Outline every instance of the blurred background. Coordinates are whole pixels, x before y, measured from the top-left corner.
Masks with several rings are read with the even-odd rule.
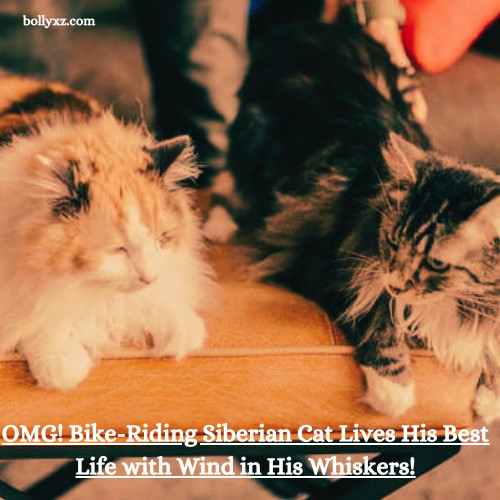
[[[120,117],[133,118],[142,113],[151,125],[153,116],[150,82],[134,17],[126,0],[0,0],[0,68],[5,71],[65,80],[76,89],[85,91],[111,106]],[[468,53],[456,64],[443,73],[424,77],[424,92],[429,105],[429,119],[426,128],[436,148],[467,161],[500,168],[500,58],[500,25],[497,20]],[[391,496],[393,500],[406,499],[497,499],[500,491],[500,476],[497,471],[500,457],[500,424],[490,426],[491,447],[465,447],[458,456]],[[169,479],[161,481],[148,480],[86,481],[63,497],[72,500],[102,498],[116,499],[145,498],[151,500],[163,498],[190,499],[266,499],[274,497],[252,480],[185,480]],[[62,461],[21,460],[2,464],[1,478],[17,487],[25,487],[57,467]],[[95,27],[65,27],[46,29],[42,27],[23,27],[22,14],[33,17],[43,13],[48,17],[87,17],[95,19]],[[319,3],[312,1],[293,11],[294,2],[288,2],[289,8],[285,11],[278,9],[274,16],[296,14],[313,15]]]

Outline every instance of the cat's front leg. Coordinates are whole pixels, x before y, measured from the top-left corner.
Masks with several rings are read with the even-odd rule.
[[[356,348],[355,355],[357,360],[360,364],[366,380],[366,389],[365,402],[378,412],[392,417],[401,415],[414,405],[415,397],[415,390],[408,346],[396,333],[393,326],[381,324],[376,321],[369,330],[369,337],[365,340],[360,342]]]
[[[366,379],[366,389],[365,402],[378,412],[391,416],[398,416],[403,414],[415,403],[415,390],[411,370],[411,364],[407,346],[395,341],[385,345],[381,345],[375,341],[369,340],[356,349],[356,355]]]
[[[156,353],[160,356],[165,355],[173,355],[179,359],[185,356],[189,352],[201,348],[205,335],[205,322],[191,307],[179,307],[170,312],[170,316],[162,328],[158,329],[153,334],[155,349]]]
[[[473,409],[476,415],[482,419],[485,423],[489,423],[500,418],[500,370],[498,368],[482,373],[476,391],[473,402]]]
[[[26,339],[21,342],[19,348],[26,358],[33,376],[41,387],[52,389],[71,389],[78,385],[88,374],[93,364],[90,355],[80,342],[71,336],[65,333],[57,337],[40,332],[35,336]]]

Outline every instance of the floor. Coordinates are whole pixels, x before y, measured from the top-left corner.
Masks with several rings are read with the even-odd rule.
[[[431,110],[428,129],[436,147],[466,160],[492,166],[500,164],[500,61],[477,54],[470,54],[444,74],[427,78],[425,90]],[[68,56],[68,78],[76,87],[86,89],[104,101],[112,104],[118,113],[130,116],[142,112],[150,120],[149,83],[138,40],[132,28],[123,29],[109,24],[72,33],[66,52]],[[498,498],[500,490],[500,475],[497,470],[500,456],[500,424],[490,426],[491,447],[465,447],[457,457],[389,497],[392,500],[439,500],[443,499],[464,500]],[[269,499],[273,497],[252,480],[211,479],[201,480],[189,479],[133,480],[93,480],[85,482],[63,497],[69,500],[147,498],[151,500],[168,498],[196,500],[215,499]],[[62,462],[26,460],[3,464],[1,477],[16,486],[25,487]]]

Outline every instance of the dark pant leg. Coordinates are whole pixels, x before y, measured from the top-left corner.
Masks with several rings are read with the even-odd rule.
[[[134,7],[144,43],[145,52],[151,74],[153,97],[156,114],[156,125],[159,135],[164,138],[187,133],[194,139],[201,163],[217,169],[223,168],[228,145],[227,128],[236,115],[238,104],[237,95],[246,67],[246,46],[248,7],[248,0],[131,0]]]

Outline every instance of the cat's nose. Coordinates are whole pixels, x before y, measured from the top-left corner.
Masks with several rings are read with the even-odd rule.
[[[409,289],[409,287],[404,288],[400,288],[393,285],[388,285],[388,289],[391,294],[393,295],[397,295]]]
[[[394,296],[407,291],[414,286],[413,279],[406,279],[398,274],[396,275],[392,274],[388,276],[386,287],[390,294]]]

